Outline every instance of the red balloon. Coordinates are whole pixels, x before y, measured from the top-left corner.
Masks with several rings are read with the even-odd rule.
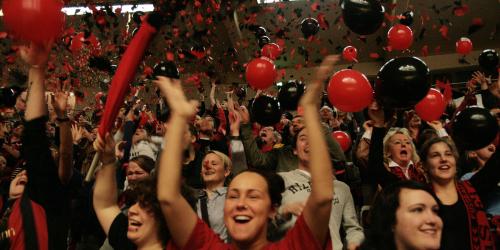
[[[342,54],[344,59],[350,62],[357,62],[357,53],[358,53],[356,48],[352,46],[346,46],[343,50]]]
[[[390,45],[392,49],[399,50],[403,50],[407,49],[412,45],[413,39],[413,34],[412,30],[408,26],[400,24],[395,25],[389,29],[387,36]]]
[[[415,109],[416,113],[422,120],[427,121],[434,121],[439,119],[445,110],[446,104],[443,94],[442,95],[438,89],[431,88],[426,96],[420,102],[416,104]]]
[[[337,141],[344,152],[348,151],[352,143],[350,136],[345,132],[343,131],[338,131],[340,130],[332,132],[331,136]]]
[[[355,70],[345,69],[335,73],[330,79],[327,91],[328,91],[328,97],[331,104],[340,110],[346,112],[356,112],[360,111],[372,103],[373,97],[373,90],[366,76]]]
[[[4,15],[4,19],[3,20],[8,30],[10,30],[14,36],[20,39],[41,43],[58,37],[63,33],[65,22],[65,15],[61,11],[64,4],[62,1],[54,0],[4,0],[2,4],[2,8]]]
[[[248,83],[252,88],[257,89],[266,89],[274,83],[277,76],[277,72],[274,64],[269,58],[264,57],[254,59],[247,64],[246,71],[246,79]]]
[[[90,34],[89,37],[85,38],[85,34],[81,32],[73,36],[69,49],[74,53],[79,53],[86,43],[92,49],[98,49],[100,45],[99,41],[98,41],[96,36],[94,34]]]
[[[457,53],[462,54],[460,55],[465,55],[469,54],[472,50],[473,46],[471,41],[469,38],[463,37],[456,42],[456,49]]]
[[[275,43],[268,43],[263,46],[261,50],[261,55],[269,58],[273,60],[274,60],[281,55],[282,51],[280,46]]]

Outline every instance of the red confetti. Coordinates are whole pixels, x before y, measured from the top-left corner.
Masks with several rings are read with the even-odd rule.
[[[166,59],[169,61],[174,61],[175,56],[174,53],[170,52],[167,52],[166,55]]]
[[[424,45],[421,49],[421,53],[422,57],[427,57],[429,53],[428,46],[429,45]]]
[[[199,13],[197,14],[196,14],[195,18],[197,23],[200,24],[204,22],[204,20],[203,16]]]
[[[8,36],[7,32],[0,32],[0,39],[3,39],[7,37]]]
[[[311,4],[310,9],[311,7],[311,11],[316,12],[317,11],[319,7],[319,3],[315,2],[316,3]]]
[[[151,67],[147,66],[146,66],[143,71],[143,74],[148,77],[152,75],[153,71],[153,69]]]
[[[457,7],[456,6],[453,10],[453,14],[456,16],[464,16],[469,10],[469,9],[468,5],[464,4],[464,5]]]
[[[375,53],[373,52],[369,54],[369,57],[373,59],[377,59],[381,56],[377,53]]]
[[[442,25],[439,30],[439,33],[440,31],[442,37],[447,40],[449,39],[448,37],[449,27],[445,25]]]
[[[319,21],[320,28],[324,29],[328,29],[329,27],[329,23],[326,21],[325,16],[327,16],[323,13],[318,13],[317,17],[318,23]]]
[[[397,17],[398,16],[388,14],[387,12],[384,12],[384,15],[387,20],[391,22],[395,20]]]
[[[476,18],[475,18],[472,20],[472,24],[475,25],[480,25],[480,26],[484,25],[482,18],[478,17]]]
[[[440,54],[441,52],[441,46],[436,46],[434,50],[435,55],[436,54]]]
[[[15,62],[16,58],[15,53],[14,55],[10,55],[6,56],[6,61],[11,64]]]

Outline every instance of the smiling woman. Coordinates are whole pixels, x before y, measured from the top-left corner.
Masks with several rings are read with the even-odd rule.
[[[183,91],[180,81],[160,76],[155,82],[165,96],[172,111],[165,142],[164,152],[161,156],[158,183],[158,198],[172,236],[173,244],[169,244],[169,249],[261,249],[265,248],[280,249],[320,249],[329,248],[328,231],[328,225],[333,195],[333,176],[331,162],[321,127],[317,110],[319,105],[318,100],[322,90],[322,84],[327,77],[338,57],[326,57],[316,74],[317,79],[309,84],[308,90],[303,96],[300,103],[304,110],[304,119],[310,142],[309,155],[310,153],[311,194],[305,206],[302,214],[295,225],[281,241],[270,243],[267,238],[268,222],[276,215],[283,189],[283,180],[272,178],[258,171],[245,171],[236,176],[229,185],[224,207],[224,220],[228,233],[232,240],[231,244],[223,243],[220,239],[189,207],[188,203],[180,196],[182,157],[182,136],[187,122],[196,112],[196,103],[187,101]],[[206,162],[208,170],[202,172],[206,179],[216,173],[215,167],[223,173],[218,160]],[[211,164],[215,165],[212,171]]]
[[[424,184],[412,181],[404,181],[396,183],[385,188],[378,195],[370,212],[370,217],[372,223],[367,233],[367,237],[361,248],[363,250],[404,250],[408,249],[421,250],[435,250],[440,249],[441,234],[443,226],[443,222],[439,215],[439,200],[429,187]]]

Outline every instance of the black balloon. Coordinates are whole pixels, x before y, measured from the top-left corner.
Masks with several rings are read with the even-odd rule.
[[[344,22],[349,29],[354,32],[360,35],[367,35],[372,34],[378,30],[381,26],[384,19],[384,8],[381,4],[379,0],[341,0],[341,5]]]
[[[112,70],[112,66],[110,60],[104,57],[98,57],[94,56],[90,58],[88,62],[89,67],[104,71],[109,72],[111,73],[113,69]]]
[[[402,24],[407,26],[411,26],[413,24],[414,18],[414,13],[411,11],[405,11],[401,16],[403,17],[399,20],[400,24]]]
[[[401,57],[392,59],[385,63],[381,68],[378,73],[375,89],[375,95],[379,103],[380,103],[384,106],[399,109],[405,109],[410,108],[424,98],[427,94],[430,88],[429,69],[425,63],[421,59],[414,57]]]
[[[320,28],[319,24],[317,20],[313,18],[305,18],[301,23],[301,30],[305,38],[306,37],[307,38],[314,35],[318,32]]]
[[[452,132],[452,137],[458,147],[464,150],[476,150],[484,147],[493,142],[497,135],[499,127],[496,120],[487,109],[476,107],[469,107],[458,113],[453,123]]]
[[[488,73],[494,73],[496,70],[498,66],[499,62],[499,55],[495,50],[491,49],[486,49],[480,54],[478,58],[478,62],[481,67],[484,71],[488,71]],[[494,71],[492,72],[489,71]]]
[[[271,42],[271,39],[267,36],[262,36],[258,38],[258,44],[261,48],[265,45]]]
[[[281,114],[279,105],[276,99],[269,96],[260,96],[254,100],[251,107],[252,115],[253,120],[257,122],[263,126],[271,126],[279,122],[281,118]]]
[[[16,87],[8,87],[4,88],[0,88],[0,107],[12,107],[15,105],[17,96],[19,95],[21,91],[20,88]]]
[[[304,93],[305,87],[303,83],[299,81],[293,80],[289,80],[288,82],[284,83],[282,87],[280,89],[278,95],[278,100],[280,104],[280,106],[283,111],[290,110],[296,110],[300,99],[303,93]]]
[[[178,69],[176,65],[172,62],[170,61],[166,61],[168,62],[161,62],[154,66],[153,75],[154,79],[157,76],[164,76],[172,78],[179,79],[180,78],[180,74]]]
[[[260,26],[258,26],[257,28],[256,26],[254,33],[255,31],[255,34],[256,38],[259,38],[263,36],[267,36],[267,31],[264,27]]]

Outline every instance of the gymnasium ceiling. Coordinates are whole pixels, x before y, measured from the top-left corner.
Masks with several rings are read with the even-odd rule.
[[[259,4],[255,1],[233,0],[189,0],[186,7],[176,13],[176,17],[173,23],[162,28],[150,47],[140,68],[134,85],[149,85],[148,81],[144,80],[150,69],[160,61],[173,60],[179,67],[186,83],[198,88],[202,86],[208,87],[209,78],[218,79],[223,83],[238,82],[244,84],[244,64],[259,54],[260,49],[251,27],[261,26],[267,29],[271,41],[282,45],[284,49],[283,55],[274,62],[284,78],[288,78],[286,71],[292,69],[308,69],[317,65],[326,54],[340,53],[344,46],[351,45],[358,49],[358,59],[360,63],[381,62],[400,55],[400,52],[386,50],[386,34],[388,29],[398,21],[397,15],[411,9],[415,14],[415,21],[411,27],[414,33],[414,42],[411,48],[403,54],[421,57],[455,53],[455,40],[464,36],[471,39],[475,50],[499,47],[500,11],[500,0],[452,0],[435,1],[429,0],[382,1],[386,11],[383,26],[374,34],[365,37],[361,37],[353,33],[342,23],[339,1],[318,0],[286,2],[271,4]],[[69,49],[72,37],[80,32],[93,33],[100,43],[99,57],[109,60],[110,64],[117,65],[121,54],[138,26],[134,23],[132,14],[112,15],[105,15],[106,25],[97,24],[96,13],[85,16],[68,16],[66,37],[57,44],[57,57],[53,59],[56,69],[53,76],[69,82],[76,88],[106,89],[106,85],[112,75],[112,71],[97,70],[89,65],[90,51],[85,47],[77,53],[72,53]],[[4,86],[14,79],[12,75],[23,72],[12,48],[13,42],[8,38],[3,38],[0,42]],[[300,29],[300,23],[306,16],[324,20],[321,30],[311,39],[304,39]],[[96,5],[113,4],[131,4],[152,3],[157,7],[163,6],[160,0],[152,1],[107,1],[93,1]],[[66,6],[87,6],[91,1],[80,1],[66,0]],[[463,63],[474,63],[477,58],[466,58]],[[204,53],[193,53],[193,49],[204,48]]]

